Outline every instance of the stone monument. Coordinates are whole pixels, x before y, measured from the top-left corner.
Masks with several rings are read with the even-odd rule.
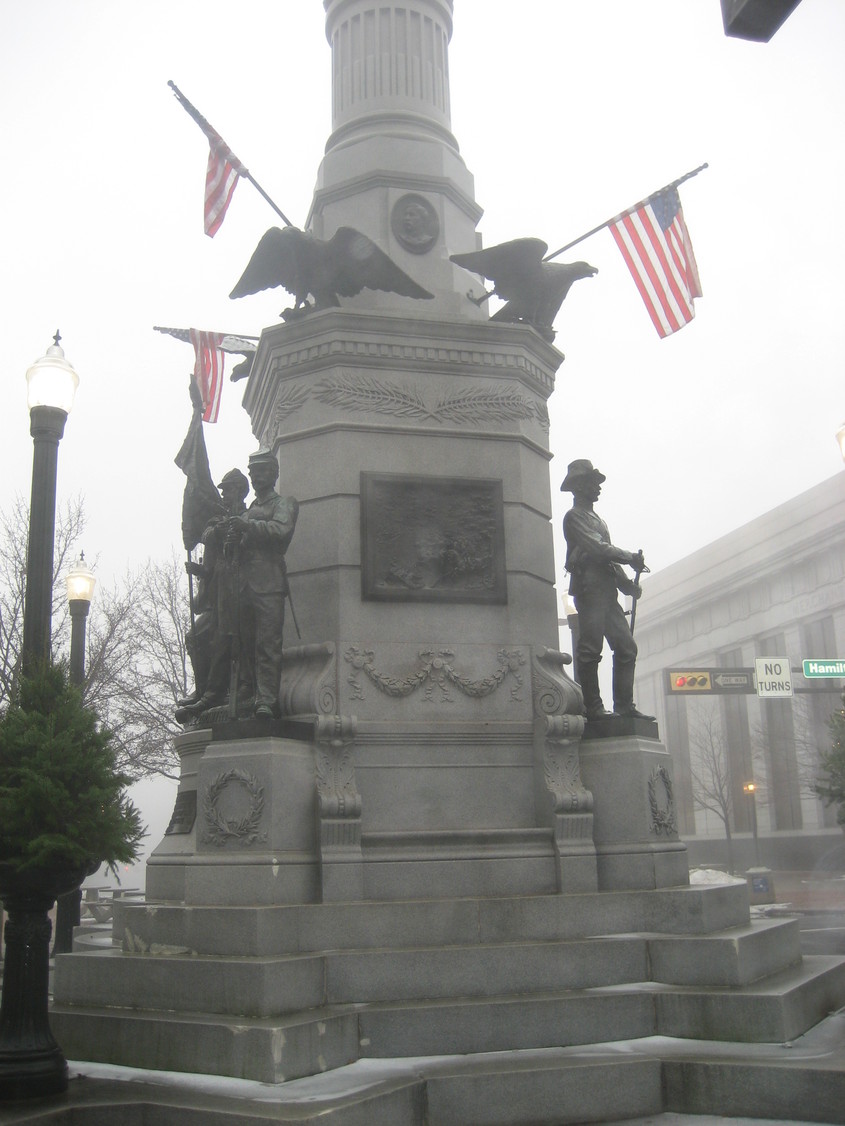
[[[298,527],[285,557],[302,639],[285,643],[276,717],[191,725],[176,740],[183,768],[173,819],[147,866],[147,903],[116,910],[117,957],[80,951],[57,964],[53,1026],[71,1056],[280,1082],[370,1056],[497,1052],[654,1035],[754,1039],[755,1014],[770,1013],[748,983],[801,962],[796,929],[750,928],[745,885],[693,889],[675,822],[671,759],[652,722],[624,716],[606,738],[585,739],[584,699],[559,649],[552,533],[548,402],[563,356],[532,322],[494,318],[466,295],[474,280],[456,260],[480,249],[473,184],[450,128],[448,64],[452,0],[324,0],[332,54],[333,123],[306,227],[324,243],[345,227],[361,231],[431,299],[373,287],[308,309],[262,331],[244,399],[256,439],[276,457],[285,491],[299,499]],[[799,971],[813,998],[796,1012],[782,987],[759,1039],[798,1033],[819,1019],[835,992],[845,996],[845,972],[830,965]],[[710,988],[732,986],[745,1023],[740,1038],[725,1007],[701,1019]],[[473,1110],[431,1121],[485,1121],[477,1098]],[[658,1001],[637,984],[651,978]]]

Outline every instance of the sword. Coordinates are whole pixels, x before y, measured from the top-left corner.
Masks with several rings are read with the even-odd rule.
[[[292,597],[290,589],[289,582],[286,581],[286,592],[294,625],[296,630],[298,639],[301,639],[301,635],[297,620]]]

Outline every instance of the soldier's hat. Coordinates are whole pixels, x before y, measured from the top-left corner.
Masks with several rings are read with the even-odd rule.
[[[606,481],[606,476],[593,466],[591,461],[584,459],[578,459],[568,464],[567,474],[561,485],[561,491],[574,491],[578,484],[587,479],[593,479],[600,483]]]
[[[270,450],[265,447],[261,447],[249,456],[248,463],[248,468],[260,465],[273,465],[278,471],[278,464],[274,455]]]
[[[231,484],[237,487],[244,497],[249,490],[250,484],[248,478],[243,474],[241,470],[234,468],[225,474],[217,487],[221,490],[227,485]]]

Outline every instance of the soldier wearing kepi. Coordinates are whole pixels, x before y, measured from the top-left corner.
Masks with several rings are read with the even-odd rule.
[[[227,533],[238,540],[238,605],[240,684],[253,692],[255,716],[277,715],[281,673],[285,598],[287,593],[285,554],[294,532],[299,506],[296,498],[279,496],[274,487],[279,475],[279,467],[275,455],[263,448],[250,456],[247,470],[256,496],[245,513],[228,519]]]
[[[560,490],[573,492],[573,506],[564,516],[563,527],[567,548],[565,567],[570,576],[570,590],[578,613],[579,633],[575,654],[577,677],[581,687],[588,721],[616,715],[650,720],[654,718],[638,711],[633,701],[633,686],[637,647],[618,598],[618,591],[638,599],[642,591],[636,579],[646,570],[642,552],[630,552],[612,545],[607,525],[593,510],[606,477],[586,459],[571,462]],[[599,689],[598,669],[605,637],[613,653],[613,713],[605,709]],[[629,579],[622,565],[633,566],[637,578]]]

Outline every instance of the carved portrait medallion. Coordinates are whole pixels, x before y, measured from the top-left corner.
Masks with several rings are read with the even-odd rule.
[[[411,253],[424,254],[431,250],[438,238],[440,227],[438,216],[432,205],[422,196],[411,192],[402,196],[395,204],[391,213],[391,227],[394,235],[402,247]]]

